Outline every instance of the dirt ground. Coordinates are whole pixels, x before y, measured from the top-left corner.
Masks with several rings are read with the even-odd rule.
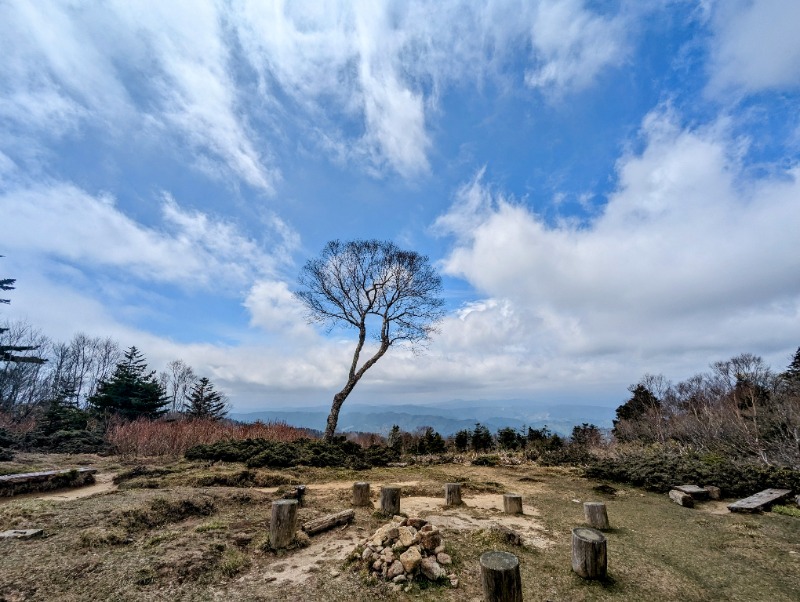
[[[602,493],[575,471],[526,465],[496,468],[446,465],[353,471],[316,469],[246,472],[240,464],[167,463],[84,456],[33,456],[18,458],[16,465],[1,466],[17,471],[87,465],[98,467],[97,483],[83,488],[0,499],[0,530],[41,528],[45,535],[34,540],[0,540],[0,600],[348,600],[481,600],[479,554],[494,549],[509,551],[519,557],[525,600],[793,600],[800,600],[800,519],[775,514],[741,515],[728,513],[725,502],[709,502],[690,509],[677,506],[665,496],[617,486],[615,493]],[[271,503],[297,483],[307,484],[306,501],[298,513],[298,524],[350,507],[352,483],[368,480],[376,507],[381,484],[401,486],[401,514],[422,517],[440,527],[459,585],[418,583],[407,593],[370,579],[359,563],[347,560],[362,541],[386,521],[371,508],[357,508],[354,523],[311,537],[305,545],[276,553],[267,547]],[[570,568],[571,528],[583,525],[583,501],[605,501],[612,527],[607,533],[609,578],[601,582],[583,581]],[[462,507],[444,508],[444,483],[463,482]],[[523,495],[523,515],[503,514],[502,493]],[[523,545],[510,544],[493,526],[505,526],[519,534]],[[230,486],[244,478],[278,486]]]

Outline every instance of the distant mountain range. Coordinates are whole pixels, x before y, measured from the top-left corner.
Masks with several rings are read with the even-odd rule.
[[[338,429],[344,432],[374,432],[386,435],[395,424],[408,433],[422,427],[431,427],[444,436],[449,436],[462,429],[472,429],[478,421],[494,432],[503,427],[521,428],[526,427],[541,428],[545,426],[559,435],[569,435],[575,425],[590,423],[602,428],[611,428],[615,410],[611,408],[590,405],[540,404],[522,400],[492,401],[488,400],[474,401],[453,400],[439,404],[419,405],[370,405],[362,404],[344,405],[339,418]],[[320,430],[324,430],[329,409],[328,405],[303,408],[281,408],[249,413],[232,413],[228,417],[242,422],[269,421],[282,421],[294,426]]]

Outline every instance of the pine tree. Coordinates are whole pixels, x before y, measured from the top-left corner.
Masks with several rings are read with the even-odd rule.
[[[227,402],[223,394],[214,390],[214,388],[208,378],[203,377],[194,385],[190,393],[186,395],[187,405],[186,414],[193,418],[201,418],[217,420],[224,418],[227,413]]]
[[[454,446],[458,452],[464,452],[468,449],[471,435],[470,431],[466,429],[463,429],[458,431],[455,435],[454,440]]]
[[[800,394],[800,347],[798,347],[787,369],[781,376],[784,382],[788,385],[789,391],[795,394]]]
[[[48,360],[33,356],[23,356],[15,355],[11,352],[18,352],[35,350],[39,347],[33,346],[0,345],[0,361],[19,363],[24,363],[43,364]],[[14,290],[15,279],[5,279],[0,279],[0,290],[5,291]],[[0,304],[6,304],[10,303],[10,299],[4,299],[0,298]],[[0,327],[0,335],[10,329]]]
[[[89,398],[89,404],[97,411],[104,415],[112,414],[127,419],[135,419],[141,417],[154,418],[163,414],[168,401],[162,386],[157,380],[155,371],[148,372],[145,359],[136,347],[132,346],[124,355],[123,361],[117,364],[114,372],[110,378],[99,383],[95,394]]]

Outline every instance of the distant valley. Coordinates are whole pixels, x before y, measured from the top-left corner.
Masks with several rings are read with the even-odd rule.
[[[472,429],[478,421],[494,432],[501,428],[546,427],[561,435],[569,435],[574,425],[590,423],[602,428],[611,428],[615,409],[608,407],[585,405],[553,404],[539,404],[522,400],[493,401],[489,400],[469,401],[454,400],[439,404],[417,405],[362,404],[344,405],[339,418],[339,430],[345,432],[373,432],[385,434],[396,424],[404,431],[413,432],[421,427],[431,427],[444,436],[449,436],[463,429]],[[283,421],[294,426],[323,430],[330,406],[314,406],[306,408],[280,408],[248,413],[230,413],[230,418],[244,422],[267,421]]]

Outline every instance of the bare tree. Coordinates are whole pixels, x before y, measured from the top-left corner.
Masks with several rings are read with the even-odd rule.
[[[182,411],[189,391],[197,381],[197,377],[192,368],[179,358],[170,362],[167,366],[167,371],[160,374],[159,379],[162,385],[167,392],[167,396],[170,400],[170,411],[175,412]]]
[[[310,321],[327,324],[331,328],[338,326],[357,329],[358,337],[346,383],[334,396],[326,427],[325,439],[329,441],[333,439],[342,405],[366,371],[370,368],[396,343],[407,342],[413,346],[428,340],[443,315],[443,301],[439,296],[441,289],[441,279],[426,257],[415,252],[401,250],[391,242],[374,240],[360,240],[345,242],[334,240],[327,244],[318,258],[309,260],[302,269],[299,279],[300,290],[294,294],[305,306]],[[379,345],[374,354],[359,365],[369,329]]]

